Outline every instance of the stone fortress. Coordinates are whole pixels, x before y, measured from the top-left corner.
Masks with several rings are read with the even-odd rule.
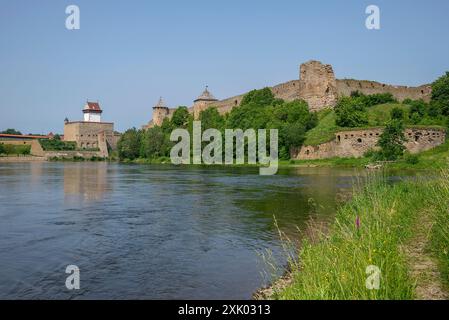
[[[114,132],[114,124],[109,122],[102,122],[101,119],[102,110],[98,102],[91,102],[87,101],[83,109],[84,121],[74,121],[70,122],[67,118],[65,121],[64,128],[64,141],[69,141],[76,142],[77,148],[81,150],[92,151],[96,151],[98,157],[108,157],[110,148],[115,150],[119,135]]]
[[[301,99],[307,102],[311,111],[319,111],[323,109],[335,106],[340,96],[348,96],[354,91],[358,91],[365,94],[384,93],[391,93],[397,99],[401,101],[407,98],[416,100],[421,99],[429,102],[431,94],[431,85],[424,85],[417,87],[397,86],[385,84],[373,81],[346,79],[336,79],[332,66],[313,60],[300,65],[299,80],[293,80],[270,87],[276,98],[280,98],[286,101],[292,101],[297,99]],[[194,100],[193,105],[189,108],[189,112],[197,119],[200,112],[205,109],[211,107],[216,107],[219,112],[223,114],[230,112],[234,107],[238,107],[242,99],[246,93],[222,100],[216,99],[209,91],[207,87],[204,91],[198,98]],[[168,107],[161,98],[157,104],[153,107],[153,119],[142,128],[152,127],[154,125],[161,125],[165,118],[171,118],[175,109]]]
[[[373,81],[348,79],[337,79],[331,65],[312,60],[300,65],[299,80],[293,80],[270,87],[276,98],[280,98],[286,101],[301,99],[307,102],[310,110],[314,112],[334,107],[341,96],[349,96],[351,92],[358,91],[364,94],[391,93],[399,102],[408,99],[430,101],[431,95],[431,86],[427,84],[416,87],[390,85]],[[292,159],[315,159],[335,157],[360,157],[367,151],[375,147],[383,128],[372,128],[372,129],[337,132],[334,140],[315,146],[304,146],[299,149],[291,150]],[[446,132],[441,129],[407,129],[405,134],[408,140],[405,145],[410,153],[415,153],[427,150],[445,142]],[[222,114],[230,112],[233,108],[238,107],[245,94],[243,94],[222,100],[216,99],[206,87],[203,93],[196,99],[188,110],[197,120],[201,111],[213,106]],[[149,128],[155,125],[161,125],[165,117],[170,119],[176,109],[168,107],[162,99],[153,107],[153,118],[143,129]]]

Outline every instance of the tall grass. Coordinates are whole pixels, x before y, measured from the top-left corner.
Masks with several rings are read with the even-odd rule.
[[[432,212],[433,224],[431,232],[431,249],[433,253],[438,259],[440,272],[442,276],[442,279],[447,289],[449,288],[449,171],[443,171],[436,183],[434,183],[431,189],[432,193],[432,197],[429,202],[429,207],[433,208]]]
[[[417,217],[429,203],[429,197],[436,195],[422,183],[412,181],[389,185],[383,177],[374,177],[355,194],[352,200],[337,212],[335,221],[328,234],[317,243],[306,242],[302,244],[297,263],[291,265],[293,281],[291,285],[276,292],[273,298],[284,299],[414,299],[414,281],[410,278],[406,259],[400,247],[411,237]],[[367,267],[371,265],[377,266],[381,272],[379,289],[367,289],[366,284],[368,276]],[[441,229],[441,234],[447,231]]]

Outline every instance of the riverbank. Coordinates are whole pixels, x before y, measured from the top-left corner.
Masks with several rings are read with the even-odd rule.
[[[448,297],[449,271],[449,186],[448,173],[444,172],[431,180],[420,179],[391,185],[381,178],[375,178],[364,187],[356,191],[352,200],[341,208],[337,213],[333,224],[326,235],[322,234],[319,241],[304,240],[297,259],[291,262],[289,280],[281,279],[285,286],[273,285],[269,299],[389,299],[444,299]]]

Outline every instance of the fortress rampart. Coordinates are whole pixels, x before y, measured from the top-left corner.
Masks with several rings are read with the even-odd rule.
[[[339,98],[343,96],[349,96],[351,92],[358,91],[365,94],[384,93],[391,93],[394,97],[400,101],[409,98],[415,100],[422,99],[429,102],[431,95],[431,89],[430,85],[424,85],[417,87],[398,86],[380,83],[375,81],[344,79],[336,79],[332,66],[321,62],[312,60],[300,65],[299,79],[293,80],[270,87],[275,97],[280,98],[286,101],[292,101],[298,99],[302,99],[307,102],[311,111],[319,111],[326,108],[331,108],[335,106]],[[221,100],[216,99],[206,90],[194,103],[189,109],[196,119],[201,111],[210,107],[216,107],[221,114],[229,113],[233,108],[238,107],[245,94],[238,95]],[[170,118],[176,109],[170,108],[159,102],[153,109],[153,119],[146,125],[142,128],[146,128],[156,125],[161,125],[165,118]]]
[[[376,145],[384,128],[373,128],[371,129],[359,129],[340,131],[335,133],[335,138],[331,141],[315,146],[303,146],[300,148],[292,148],[291,153],[292,159],[305,160],[311,160],[338,157],[362,157],[368,150],[375,150],[379,149]],[[407,140],[404,145],[409,152],[413,154],[425,151],[433,148],[445,142],[446,132],[444,129],[430,128],[407,128],[405,131],[405,136]]]

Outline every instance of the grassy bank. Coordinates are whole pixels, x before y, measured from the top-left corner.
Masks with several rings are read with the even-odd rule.
[[[439,259],[440,271],[447,280],[449,262],[447,257],[449,226],[448,211],[449,183],[445,174],[432,181],[415,181],[403,182],[393,185],[387,184],[384,179],[375,179],[356,192],[352,200],[339,210],[327,236],[322,236],[320,240],[314,243],[304,241],[297,260],[291,265],[292,273],[292,284],[276,292],[272,298],[284,299],[416,299],[416,279],[411,275],[409,261],[405,253],[404,248],[420,226],[417,219],[424,213],[428,213],[433,225],[431,230],[432,240],[428,250],[431,256]],[[366,286],[368,266],[377,266],[381,272],[379,290],[368,290]]]

